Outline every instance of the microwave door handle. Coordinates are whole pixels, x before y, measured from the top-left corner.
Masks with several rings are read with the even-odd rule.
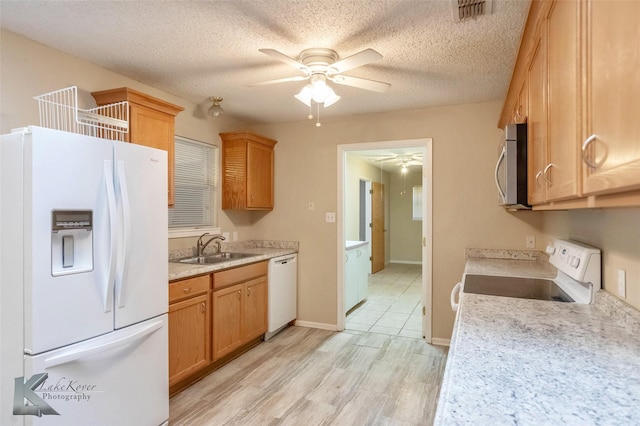
[[[506,147],[503,146],[502,149],[501,153],[496,164],[495,171],[495,183],[500,196],[502,200],[502,202],[506,204],[506,195],[501,186],[499,180],[499,168],[501,164],[504,160],[506,155]]]

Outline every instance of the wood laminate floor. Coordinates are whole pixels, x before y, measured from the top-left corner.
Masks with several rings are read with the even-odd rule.
[[[448,348],[429,345],[421,339],[351,330],[336,332],[294,326],[285,330],[270,340],[259,345],[170,399],[170,425],[346,425],[432,425]]]

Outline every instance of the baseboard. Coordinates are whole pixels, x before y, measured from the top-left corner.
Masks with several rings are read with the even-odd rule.
[[[431,344],[441,346],[450,346],[451,341],[449,340],[451,339],[436,338],[432,338],[431,340]]]
[[[296,326],[300,326],[309,328],[313,328],[333,331],[337,331],[337,326],[334,324],[319,323],[313,322],[296,320],[295,323]]]
[[[420,261],[414,261],[396,260],[390,260],[390,262],[388,263],[386,263],[386,265],[393,264],[405,264],[420,265],[423,263]]]

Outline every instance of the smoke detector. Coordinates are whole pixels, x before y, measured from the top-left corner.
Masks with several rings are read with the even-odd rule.
[[[455,22],[459,22],[470,19],[475,19],[484,15],[488,15],[492,13],[493,0],[451,0],[452,12],[453,18]]]

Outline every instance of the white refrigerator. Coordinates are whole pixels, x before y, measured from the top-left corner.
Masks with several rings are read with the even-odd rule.
[[[0,425],[164,425],[168,420],[167,153],[157,149],[32,126],[0,137],[0,314],[1,342]]]

